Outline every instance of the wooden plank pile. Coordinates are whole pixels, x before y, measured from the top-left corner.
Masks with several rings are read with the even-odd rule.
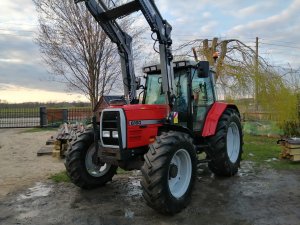
[[[54,143],[54,147],[52,152],[52,156],[58,158],[64,158],[65,154],[68,149],[70,142],[76,137],[77,133],[82,132],[86,129],[84,127],[83,125],[75,125],[67,124],[65,123],[60,129],[58,132],[56,137],[56,141]]]
[[[47,155],[52,155],[53,157],[60,158],[64,158],[66,152],[68,148],[71,141],[75,138],[78,133],[80,133],[84,132],[85,128],[83,125],[76,125],[66,124],[66,123],[60,127],[56,135],[52,136],[47,140],[46,145],[41,148],[37,153],[38,156]]]
[[[292,161],[300,161],[300,138],[288,138],[290,139],[282,140],[278,140],[280,141],[276,142],[282,146],[282,151],[280,155],[280,158],[283,159],[288,159]]]

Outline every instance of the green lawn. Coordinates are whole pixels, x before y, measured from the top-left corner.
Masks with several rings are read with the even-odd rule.
[[[272,138],[261,136],[245,135],[244,138],[244,151],[242,159],[245,160],[249,160],[255,162],[257,166],[270,166],[275,169],[300,169],[300,162],[292,162],[288,160],[281,160],[279,159],[279,155],[281,151],[281,147],[280,146],[276,144],[277,138]]]

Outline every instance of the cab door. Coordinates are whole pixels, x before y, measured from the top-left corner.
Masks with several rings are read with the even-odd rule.
[[[193,126],[193,130],[196,131],[201,131],[202,128],[208,111],[212,105],[215,101],[214,84],[213,86],[212,78],[212,74],[210,73],[208,77],[198,77],[197,75],[197,71],[194,70],[196,69],[192,69],[192,73],[190,74],[196,74],[192,76],[192,92],[193,98],[192,102]]]

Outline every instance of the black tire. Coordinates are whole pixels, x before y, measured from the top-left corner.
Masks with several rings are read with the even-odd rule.
[[[222,115],[218,122],[216,130],[216,134],[208,139],[208,141],[211,150],[208,152],[208,156],[211,160],[208,165],[211,171],[215,174],[219,176],[232,176],[236,174],[240,165],[241,158],[242,152],[243,139],[241,123],[240,118],[236,110],[227,108]],[[235,147],[229,148],[231,144],[227,142],[228,129],[235,130],[235,134],[233,140]],[[233,150],[229,156],[228,150],[230,151]]]
[[[103,174],[99,175],[92,175],[92,173],[88,171],[86,163],[86,158],[87,154],[93,154],[88,151],[94,151],[94,133],[92,129],[88,129],[83,133],[78,134],[75,140],[73,140],[70,146],[66,156],[65,163],[66,170],[68,175],[73,183],[78,186],[84,189],[90,189],[102,186],[113,179],[111,178],[116,174],[117,166],[106,164],[107,168],[105,167]],[[101,167],[96,167],[99,168],[99,172]]]
[[[196,175],[196,162],[197,160],[196,153],[192,138],[188,134],[180,132],[171,131],[160,134],[162,135],[156,137],[156,141],[149,146],[149,151],[144,155],[145,162],[141,169],[143,177],[141,183],[143,190],[143,196],[149,206],[161,213],[166,214],[174,214],[179,212],[187,206],[190,200],[193,187]],[[178,172],[178,167],[176,172],[173,176],[177,173],[176,177],[170,177],[170,168],[174,167],[174,163],[171,163],[173,157],[178,154],[182,154],[186,157],[186,161],[191,167],[187,170],[189,175],[182,178],[188,182],[184,182],[187,189],[179,196],[174,196],[171,191],[169,180],[177,178]],[[190,176],[190,178],[184,178]]]

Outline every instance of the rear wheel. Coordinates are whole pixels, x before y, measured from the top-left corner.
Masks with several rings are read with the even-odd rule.
[[[92,128],[79,135],[71,144],[66,156],[65,165],[68,174],[74,184],[80,187],[85,189],[89,189],[97,187],[102,186],[106,183],[112,180],[112,177],[116,174],[117,167],[106,163],[103,165],[98,165],[93,162],[92,158],[95,151],[94,138],[94,134]]]
[[[217,130],[215,135],[209,138],[209,143],[211,147],[211,151],[209,153],[211,160],[209,167],[214,174],[221,176],[232,176],[236,174],[240,165],[240,163],[242,152],[242,142],[243,144],[242,135],[242,130],[239,116],[235,110],[228,108],[224,112],[219,121],[217,126]]]
[[[145,155],[145,162],[141,169],[143,176],[142,181],[143,195],[148,205],[159,212],[166,214],[173,214],[179,212],[186,207],[189,202],[196,174],[196,154],[192,140],[188,134],[179,132],[170,131],[157,137],[155,142],[149,146],[149,150]]]

